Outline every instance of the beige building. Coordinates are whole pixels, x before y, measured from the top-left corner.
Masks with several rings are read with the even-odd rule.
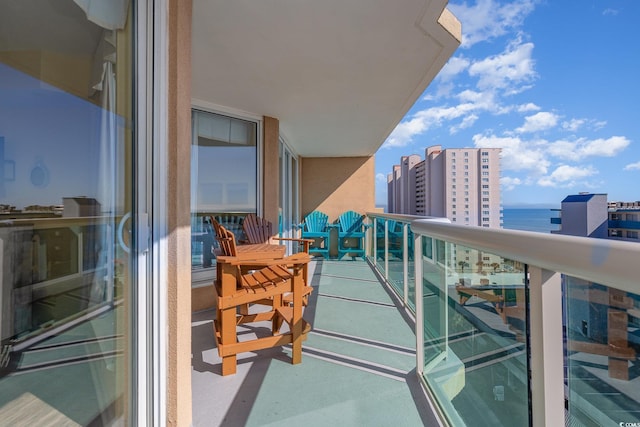
[[[399,213],[426,216],[445,217],[458,224],[497,228],[502,226],[502,211],[500,185],[500,148],[452,148],[443,150],[441,146],[432,146],[425,150],[425,160],[421,160],[418,155],[402,156],[401,165],[394,166],[394,173],[388,175],[388,209],[390,213]]]

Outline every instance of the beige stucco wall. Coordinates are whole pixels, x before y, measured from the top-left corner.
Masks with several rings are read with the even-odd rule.
[[[318,210],[327,214],[331,222],[335,221],[341,213],[351,210],[364,214],[375,210],[375,158],[371,157],[361,157],[301,158],[301,219],[313,210]],[[332,238],[331,255],[337,254],[337,238]]]
[[[168,153],[169,164],[166,173],[168,189],[167,201],[168,234],[167,245],[168,249],[167,270],[167,300],[168,334],[166,418],[169,426],[190,426],[192,421],[191,400],[191,243],[190,210],[191,92],[191,34],[192,0],[168,0],[168,40],[169,44],[168,63]]]

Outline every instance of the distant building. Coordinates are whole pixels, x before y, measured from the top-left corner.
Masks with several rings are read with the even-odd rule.
[[[560,224],[560,229],[551,233],[570,235],[633,241],[640,242],[639,236],[640,228],[640,202],[607,202],[607,194],[579,193],[581,194],[567,196],[562,202],[560,218],[552,218],[550,222]]]
[[[400,165],[394,165],[392,171],[387,177],[388,193],[388,212],[393,213],[442,217],[449,218],[452,222],[467,225],[499,228],[502,224],[502,214],[500,184],[500,148],[459,148],[443,149],[439,145],[426,148],[424,161],[418,155],[402,156]]]

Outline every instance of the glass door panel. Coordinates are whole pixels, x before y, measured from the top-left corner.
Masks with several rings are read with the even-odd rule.
[[[7,424],[41,425],[44,419],[54,425],[125,424],[132,407],[129,382],[135,377],[133,359],[135,338],[128,316],[134,306],[135,272],[131,246],[135,225],[128,220],[133,214],[134,162],[134,92],[133,65],[134,27],[130,8],[111,3],[98,13],[71,1],[30,1],[2,2],[0,17],[0,255],[0,419]]]

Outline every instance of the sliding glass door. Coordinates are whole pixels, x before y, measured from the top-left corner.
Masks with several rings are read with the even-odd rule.
[[[137,263],[138,201],[145,198],[145,187],[136,180],[139,142],[136,137],[135,24],[132,11],[138,4],[134,1],[114,1],[97,8],[85,1],[57,0],[0,1],[0,421],[7,425],[88,425],[129,424],[135,408],[137,336],[132,321],[143,285],[136,281],[137,272],[148,267]]]
[[[298,205],[299,192],[298,185],[298,160],[291,150],[281,138],[280,140],[279,169],[280,195],[279,206],[279,217],[278,232],[281,237],[296,237],[296,227],[299,222]]]

